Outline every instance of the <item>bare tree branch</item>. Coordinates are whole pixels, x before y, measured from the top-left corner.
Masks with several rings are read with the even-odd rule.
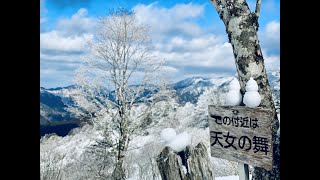
[[[256,2],[255,13],[258,20],[260,14],[261,0],[257,0]]]
[[[154,83],[161,80],[156,75],[159,68],[163,65],[162,60],[158,60],[150,51],[151,41],[147,26],[141,24],[137,20],[134,13],[129,13],[126,11],[121,10],[113,13],[109,16],[101,18],[101,25],[94,42],[90,43],[90,56],[86,60],[86,68],[88,72],[82,74],[76,79],[80,86],[81,93],[74,97],[75,105],[73,109],[83,110],[85,112],[78,112],[79,115],[87,116],[91,118],[94,123],[98,124],[98,126],[102,126],[101,121],[105,120],[106,131],[109,137],[111,135],[114,142],[113,150],[117,153],[115,157],[116,161],[114,172],[114,179],[123,179],[124,173],[122,166],[129,143],[130,139],[130,135],[136,131],[141,130],[142,124],[146,125],[145,120],[145,116],[153,106],[151,102],[148,108],[135,110],[136,103],[139,107],[144,101],[154,101],[154,99],[141,98],[146,89],[152,92],[161,85]],[[104,92],[103,86],[109,86],[109,92]],[[100,169],[96,171],[99,174],[104,170]],[[132,116],[132,112],[137,113]],[[103,117],[108,115],[108,118]]]

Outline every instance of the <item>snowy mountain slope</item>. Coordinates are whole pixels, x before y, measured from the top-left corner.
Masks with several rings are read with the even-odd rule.
[[[57,96],[64,97],[68,97],[72,95],[77,93],[78,91],[75,85],[69,85],[71,86],[63,87],[59,87],[55,88],[45,89],[46,91],[53,94]]]
[[[177,83],[173,84],[169,86],[171,89],[175,91],[177,98],[178,96],[178,101],[180,104],[184,104],[188,102],[193,103],[193,104],[197,102],[198,97],[206,90],[210,88],[218,87],[220,85],[218,81],[224,81],[222,82],[228,81],[229,77],[220,79],[219,77],[219,80],[199,77],[193,77],[181,81]]]
[[[49,121],[56,121],[69,120],[74,119],[70,114],[69,112],[64,109],[67,107],[60,96],[57,96],[49,92],[45,89],[44,88],[40,88],[40,116],[42,116],[42,122]]]
[[[53,109],[57,111],[63,111],[65,106],[66,105],[62,102],[62,98],[61,97],[51,93],[45,89],[44,88],[40,88],[40,103],[44,104]]]
[[[125,162],[130,178],[137,179],[142,176],[146,179],[150,179],[154,173],[159,177],[158,171],[153,171],[153,169],[157,170],[155,159],[163,148],[165,144],[160,141],[160,133],[163,128],[172,127],[179,133],[186,131],[191,135],[191,142],[193,146],[202,140],[208,148],[210,146],[209,135],[209,130],[207,126],[198,124],[206,121],[207,105],[217,101],[218,96],[212,96],[217,92],[210,88],[215,88],[224,91],[233,77],[226,77],[222,78],[209,79],[203,78],[190,78],[172,85],[174,90],[182,95],[187,93],[196,98],[198,102],[193,104],[191,103],[179,104],[174,101],[170,102],[168,101],[164,103],[156,109],[151,117],[153,122],[164,123],[160,126],[154,126],[144,130],[149,133],[143,133],[132,138],[130,142],[129,149]],[[48,169],[47,166],[48,159],[57,159],[56,167],[62,169],[63,177],[70,180],[77,179],[98,179],[93,176],[91,169],[95,167],[99,161],[91,158],[85,162],[90,169],[86,170],[83,162],[86,156],[86,150],[98,140],[102,140],[102,133],[101,129],[95,129],[89,124],[73,129],[67,136],[63,137],[48,135],[40,139],[40,156],[42,159],[40,164],[44,171]],[[217,180],[233,180],[238,179],[237,172],[237,163],[218,158],[210,157]],[[269,74],[269,82],[273,90],[280,85],[279,79],[280,73]],[[47,108],[45,104],[43,108]],[[90,153],[88,157],[92,157]],[[203,94],[200,93],[204,90]]]
[[[197,103],[199,96],[203,94],[207,90],[212,88],[216,88],[225,93],[228,89],[228,85],[233,77],[231,76],[226,76],[228,77],[210,78],[196,77],[188,78],[168,86],[174,93],[178,103],[180,104],[184,104],[188,102],[195,104]],[[57,111],[62,113],[66,113],[65,108],[67,107],[66,104],[72,104],[71,97],[80,91],[73,85],[70,86],[46,89],[42,87],[40,89],[40,102]],[[268,72],[269,83],[270,83],[272,89],[279,86],[275,81],[277,79],[277,75],[276,71],[272,72]],[[140,98],[148,98],[158,91],[150,91],[147,87]],[[109,99],[114,100],[114,92],[110,92],[106,89],[106,93],[109,93]],[[49,109],[43,108],[43,112]]]
[[[94,144],[97,140],[102,139],[102,133],[90,125],[86,125],[79,128],[75,128],[72,133],[64,137],[60,137],[53,135],[47,135],[40,139],[40,157],[44,160],[41,160],[40,165],[45,166],[48,158],[57,159],[57,163],[56,164],[59,168],[64,169],[63,176],[69,179],[78,179],[84,175],[84,171],[79,171],[79,168],[83,166],[83,162],[81,162],[85,156],[85,152],[87,148]],[[135,136],[130,143],[129,150],[125,162],[129,165],[125,165],[131,173],[131,178],[138,179],[142,176],[146,179],[146,176],[152,177],[152,171],[150,166],[154,165],[154,162],[150,162],[150,159],[156,160],[155,158],[165,146],[165,143],[160,141],[160,133],[157,128],[150,128],[151,134],[144,136]],[[179,132],[186,131],[192,136],[192,145],[195,146],[200,141],[205,142],[208,149],[208,155],[209,153],[209,137],[208,135],[209,129],[191,127],[179,126],[175,128]],[[237,169],[235,163],[231,163],[227,160],[211,157],[211,160],[216,176],[223,176],[234,175]],[[85,162],[92,168],[97,162],[95,161]],[[143,173],[139,171],[142,166],[143,168]],[[94,179],[90,173],[89,179]],[[183,121],[184,117],[183,117],[177,121]],[[46,157],[49,155],[54,157]],[[154,168],[157,169],[156,165]]]

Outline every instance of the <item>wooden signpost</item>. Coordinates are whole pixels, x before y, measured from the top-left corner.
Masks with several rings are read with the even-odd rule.
[[[273,111],[269,109],[257,108],[250,108],[242,106],[217,106],[209,105],[208,109],[209,115],[210,143],[211,156],[215,157],[239,162],[240,163],[248,164],[270,170],[272,169],[272,123],[274,116]]]

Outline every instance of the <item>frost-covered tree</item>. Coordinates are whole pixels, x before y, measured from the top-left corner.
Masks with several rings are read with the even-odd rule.
[[[57,180],[61,180],[62,178],[62,174],[61,161],[64,157],[64,155],[63,154],[59,154],[53,151],[49,150],[42,153],[40,153],[40,180],[53,180],[51,179]],[[40,147],[40,152],[41,150],[41,145]]]
[[[246,1],[247,0],[210,0],[210,1],[218,13],[220,18],[223,22],[230,42],[232,46],[235,59],[238,76],[241,87],[241,93],[245,94],[245,83],[252,77],[256,80],[259,87],[259,93],[262,99],[260,106],[261,107],[269,108],[275,110],[274,101],[273,103],[271,89],[268,80],[264,63],[264,60],[257,34],[259,25],[258,21],[260,13],[261,0],[257,0],[254,13],[251,11]],[[272,136],[273,142],[273,167],[272,171],[266,171],[265,169],[256,167],[253,174],[253,179],[280,179],[280,140],[277,134],[277,131],[279,127],[279,122],[275,112],[275,116],[273,122],[273,132]]]
[[[112,179],[111,175],[114,162],[112,151],[112,142],[110,139],[104,138],[102,139],[96,140],[94,143],[85,148],[84,153],[83,152],[80,159],[79,157],[79,165],[81,165],[83,169],[83,174],[84,174],[91,179],[100,180],[108,179]]]
[[[279,115],[280,113],[280,67],[277,71],[273,72],[273,74],[276,78],[277,79],[273,81],[274,85],[272,91],[273,98],[275,105],[276,111]]]
[[[209,88],[205,90],[205,91],[198,99],[198,101],[196,105],[196,116],[195,120],[194,125],[200,127],[207,127],[208,125],[208,121],[207,123],[208,117],[208,105],[219,105],[221,106],[225,104],[224,99],[224,93],[218,89],[216,88]]]
[[[156,163],[156,158],[161,149],[161,144],[158,142],[154,142],[150,141],[152,142],[147,142],[147,145],[143,146],[142,148],[136,149],[129,151],[128,155],[125,160],[127,167],[128,171],[127,172],[127,176],[133,178],[133,179],[146,180],[161,180],[160,174]]]
[[[125,179],[125,171],[123,167],[124,158],[128,148],[131,136],[138,133],[152,123],[148,117],[155,103],[165,98],[167,92],[164,88],[166,84],[161,76],[163,61],[152,54],[150,50],[151,46],[151,40],[149,35],[147,26],[138,22],[133,12],[121,8],[120,10],[112,11],[109,16],[101,18],[99,30],[96,35],[93,42],[89,43],[90,56],[85,59],[85,65],[78,72],[76,83],[81,92],[72,98],[75,104],[70,110],[80,117],[92,120],[94,124],[98,124],[105,128],[105,137],[114,140],[111,144],[115,159],[115,163],[112,178],[118,180]],[[140,106],[143,102],[145,106]],[[105,118],[106,115],[111,118]]]
[[[156,128],[158,134],[160,131],[160,129],[167,127],[174,127],[178,126],[177,116],[177,112],[179,108],[179,105],[174,98],[169,98],[165,101],[162,101],[158,103],[154,107],[151,112],[151,116],[150,117],[155,120],[158,124]]]
[[[87,124],[85,125],[74,129],[66,136],[62,137],[52,134],[49,135],[47,134],[40,139],[40,170],[42,177],[50,177],[46,179],[59,179],[78,180],[87,179],[85,180],[97,179],[93,172],[97,172],[98,167],[103,158],[99,156],[99,161],[96,161],[95,157],[90,154],[90,162],[88,159],[84,159],[85,154],[89,154],[86,149],[92,145],[95,144],[96,140],[102,139],[101,133],[95,128],[91,125]],[[90,164],[90,172],[88,169],[88,164]],[[59,174],[59,178],[57,178],[57,174]],[[95,171],[91,171],[92,168]]]

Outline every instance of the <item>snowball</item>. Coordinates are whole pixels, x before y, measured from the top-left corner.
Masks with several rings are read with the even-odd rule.
[[[179,134],[171,141],[166,145],[168,146],[174,150],[178,152],[185,150],[186,146],[191,144],[191,139],[190,135],[186,132],[182,132],[184,133]]]
[[[258,107],[261,102],[261,97],[259,93],[258,92],[258,86],[256,81],[251,77],[250,76],[250,80],[246,83],[246,93],[244,94],[243,103],[247,106],[252,108],[254,107]]]
[[[232,78],[234,79],[230,82],[229,87],[229,91],[232,90],[240,90],[241,89],[240,84],[237,78]]]
[[[261,101],[261,98],[258,92],[246,92],[243,99],[243,103],[247,106],[251,108],[258,107]]]
[[[251,76],[249,80],[246,84],[246,91],[249,92],[257,92],[258,90],[258,86],[256,81],[255,81]]]
[[[242,100],[242,96],[240,92],[240,84],[238,80],[236,79],[238,78],[235,78],[230,82],[229,87],[229,91],[226,95],[225,98],[225,102],[227,106],[235,106],[240,104]]]
[[[172,128],[166,128],[162,130],[160,134],[162,140],[163,140],[167,143],[168,143],[173,140],[176,136],[176,131]]]
[[[240,104],[242,100],[242,96],[240,92],[241,91],[230,91],[226,94],[225,98],[225,102],[227,106],[235,106]]]

